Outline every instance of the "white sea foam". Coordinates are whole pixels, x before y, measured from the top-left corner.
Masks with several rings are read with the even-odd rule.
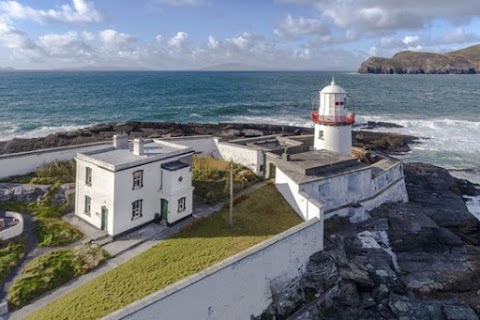
[[[26,131],[22,131],[19,125],[11,122],[0,122],[0,141],[5,141],[10,140],[14,138],[32,138],[43,137],[48,135],[52,133],[61,132],[71,131],[86,127],[86,126],[73,125],[51,126],[43,126],[30,130]]]
[[[393,132],[420,137],[421,144],[411,146],[412,152],[407,154],[402,157],[404,161],[411,162],[416,161],[430,163],[444,167],[448,169],[476,169],[480,168],[480,122],[476,121],[449,119],[393,119],[388,117],[378,116],[367,116],[365,117],[359,117],[358,122],[377,121],[392,122],[403,126],[403,128],[380,128],[373,130],[380,132]],[[476,183],[480,183],[480,176],[477,169],[469,171],[453,171],[452,174],[458,177],[464,178]]]
[[[476,197],[468,196],[464,196],[465,199],[466,197],[466,205],[469,211],[473,215],[480,221],[480,196],[474,196]]]

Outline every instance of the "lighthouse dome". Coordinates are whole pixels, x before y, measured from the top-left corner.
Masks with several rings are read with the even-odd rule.
[[[332,81],[330,85],[328,86],[327,86],[320,91],[320,93],[329,94],[346,94],[346,91],[341,87],[335,84],[335,82],[333,78]]]

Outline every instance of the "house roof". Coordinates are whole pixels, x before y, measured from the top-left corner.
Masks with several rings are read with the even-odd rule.
[[[153,162],[165,160],[179,155],[193,153],[192,148],[185,146],[173,143],[154,140],[146,140],[143,148],[144,152],[140,155],[136,155],[130,149],[116,149],[112,147],[98,151],[77,154],[77,160],[83,160],[97,165],[111,171],[117,171],[145,164]]]

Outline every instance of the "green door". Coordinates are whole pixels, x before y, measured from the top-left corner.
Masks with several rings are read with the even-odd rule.
[[[107,230],[108,214],[108,210],[107,208],[103,206],[101,210],[101,230]]]
[[[161,199],[161,220],[167,222],[168,212],[168,201],[165,199]]]

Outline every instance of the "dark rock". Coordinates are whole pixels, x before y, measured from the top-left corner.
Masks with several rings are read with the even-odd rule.
[[[393,313],[397,318],[410,319],[430,319],[435,320],[443,318],[441,304],[437,302],[431,301],[423,301],[410,298],[404,296],[400,296],[392,294],[389,299],[388,305]]]
[[[443,306],[443,312],[447,320],[478,320],[479,318],[478,316],[472,308],[464,306],[452,305],[447,305]]]

